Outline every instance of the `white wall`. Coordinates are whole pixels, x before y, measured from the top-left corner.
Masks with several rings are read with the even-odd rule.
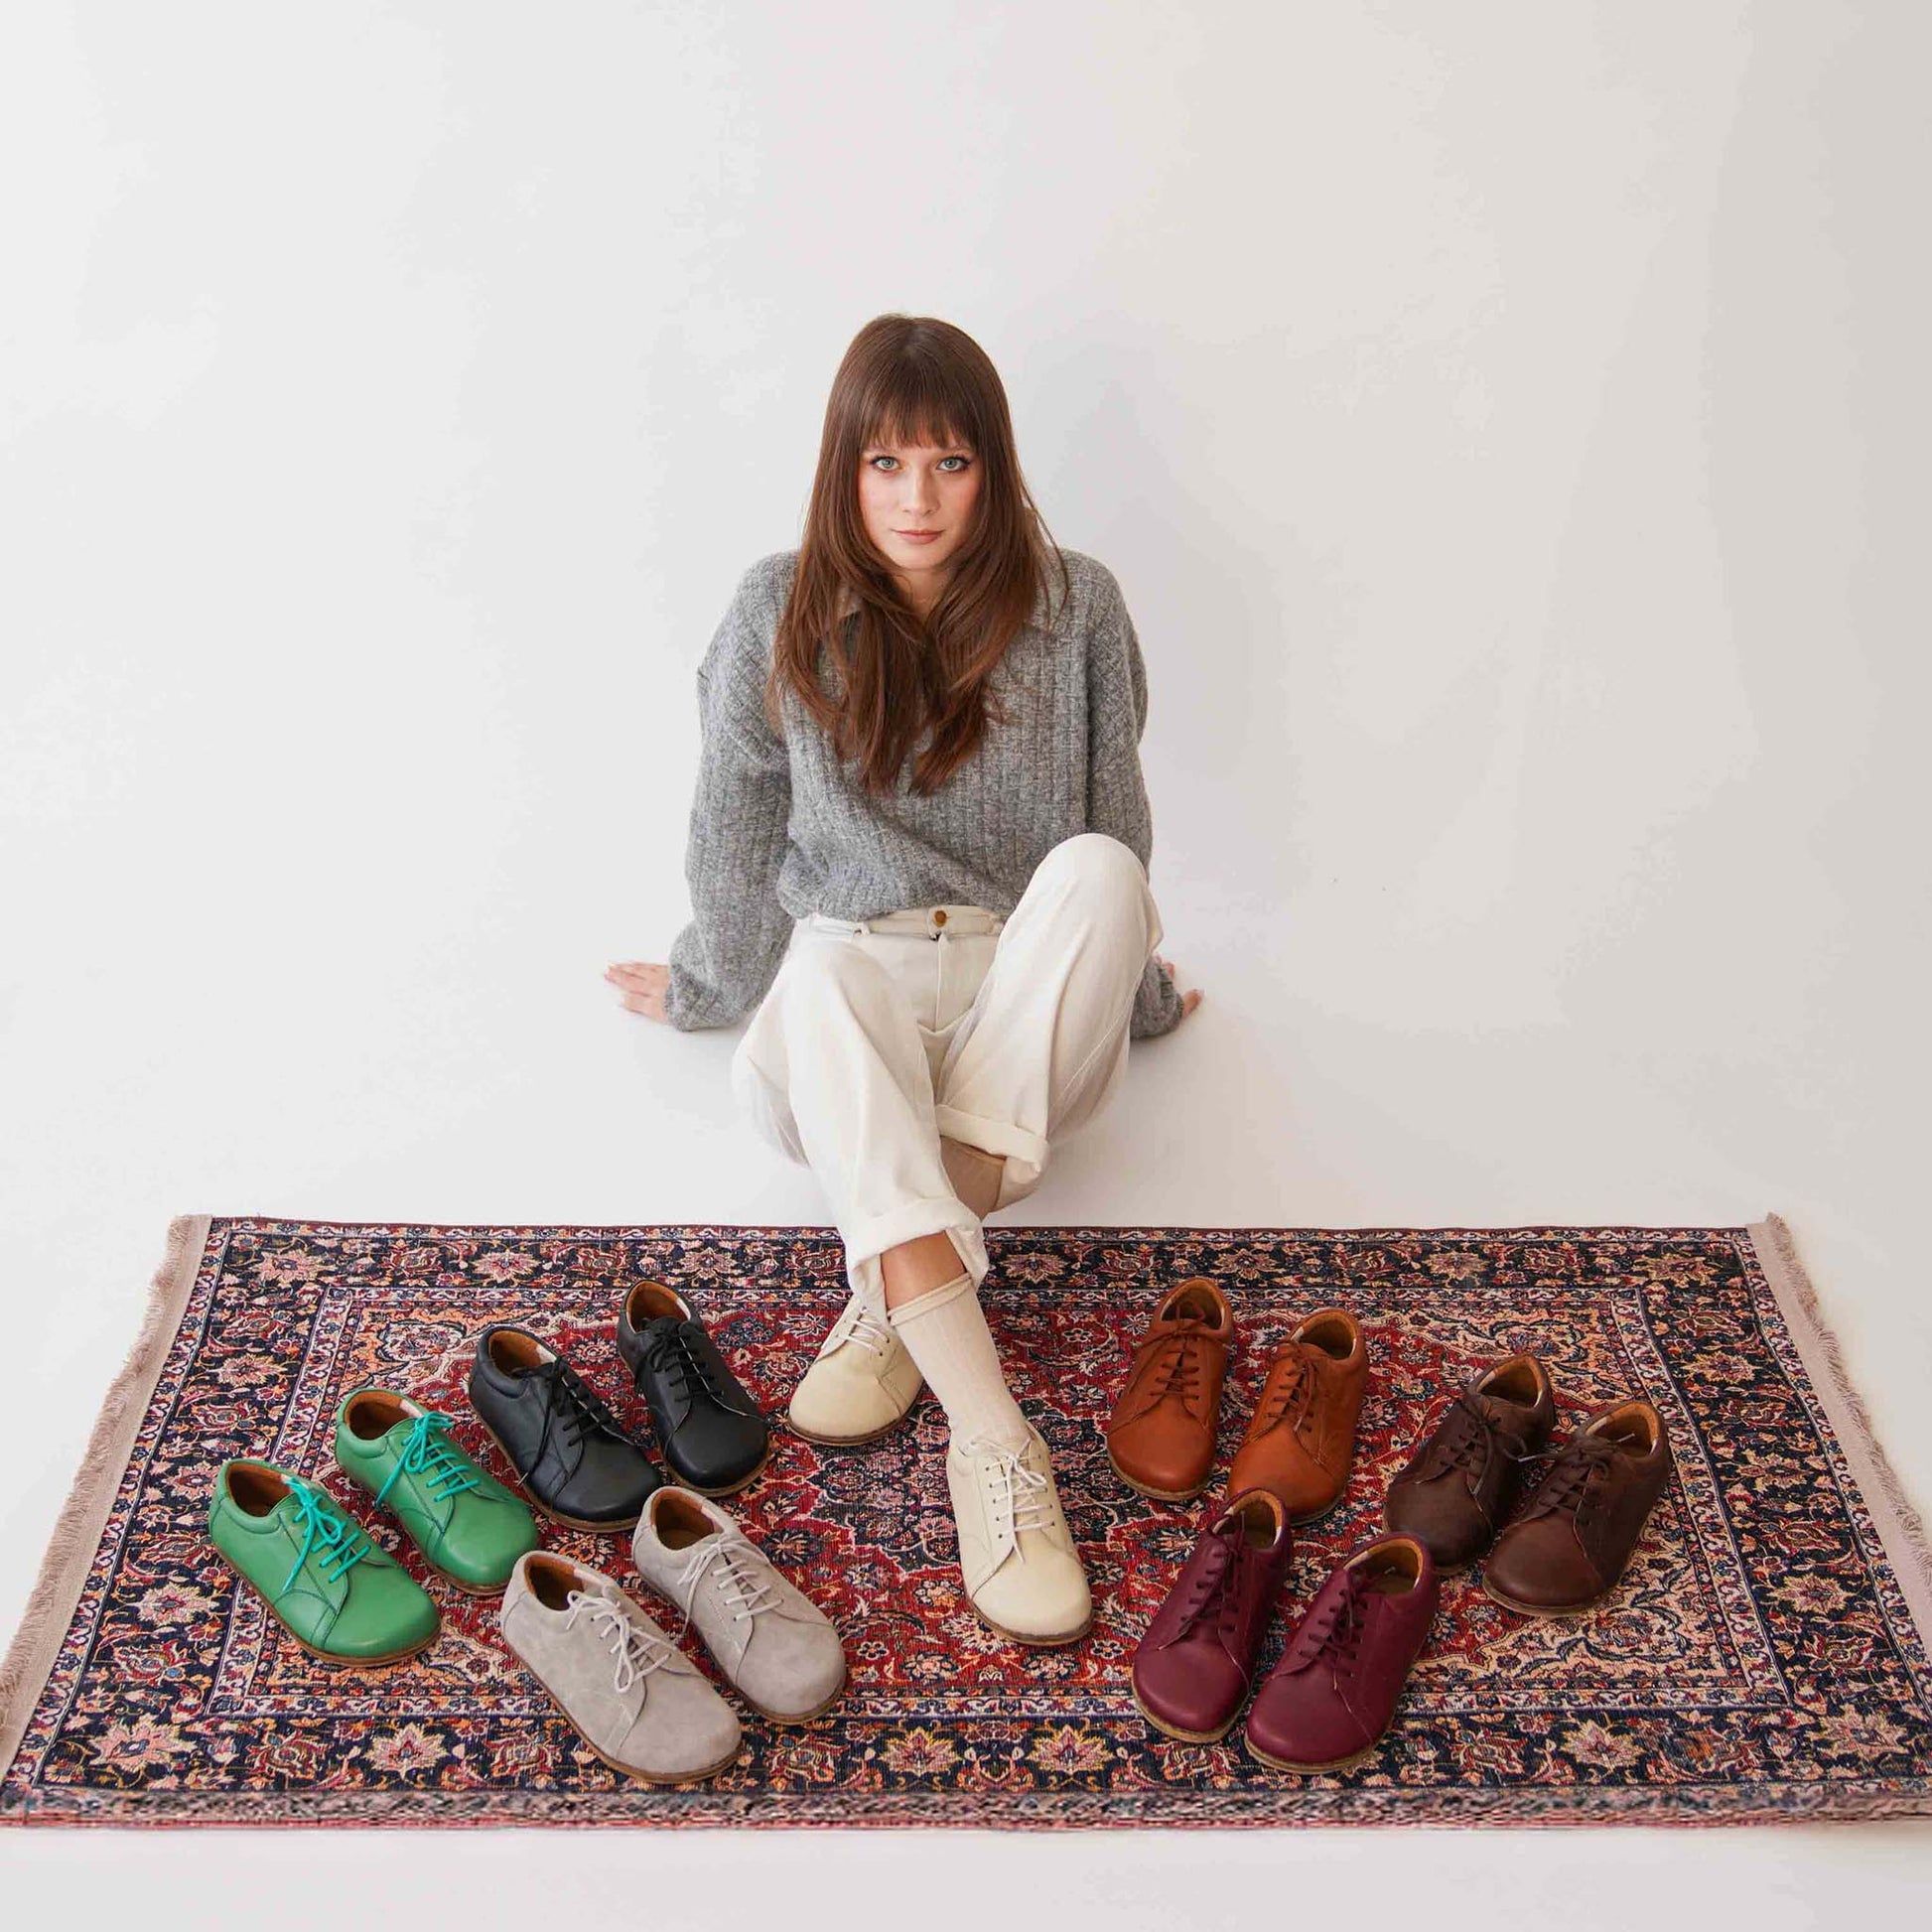
[[[1056,536],[1116,569],[1150,656],[1156,896],[1198,1015],[1137,1058],[1123,1108],[1061,1153],[1030,1220],[1319,1225],[1791,1219],[1901,1469],[1932,1497],[1932,1322],[1925,1306],[1926,677],[1928,9],[1908,4],[926,5],[10,5],[0,20],[0,1063],[13,1405],[0,1419],[0,1630],[10,1629],[175,1211],[450,1220],[823,1220],[814,1185],[748,1139],[722,1078],[735,1032],[679,1036],[613,1008],[604,962],[663,956],[687,909],[680,867],[697,739],[692,672],[745,563],[797,539],[829,377],[852,333],[883,310],[947,316],[1003,369],[1031,482]],[[1849,1860],[1843,1839],[1779,1843],[1778,1924],[1906,1882],[1905,1861]],[[1441,1903],[1470,1839],[1387,1848]],[[1695,1849],[1643,1839],[1660,1897],[1684,1900]],[[663,1881],[706,1911],[704,1846],[666,1849]],[[1178,1901],[1196,1845],[1135,1854]]]

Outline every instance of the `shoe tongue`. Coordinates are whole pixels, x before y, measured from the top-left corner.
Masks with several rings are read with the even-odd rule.
[[[299,1536],[304,1533],[304,1520],[295,1488],[292,1482],[289,1489],[268,1513],[268,1520],[277,1520],[287,1525]],[[318,1486],[311,1485],[320,1509],[329,1517],[335,1518],[344,1525],[345,1540],[357,1535],[358,1525],[350,1514]],[[317,1541],[320,1546],[324,1538],[319,1530]]]

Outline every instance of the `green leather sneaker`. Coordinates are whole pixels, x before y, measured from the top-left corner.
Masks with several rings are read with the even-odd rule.
[[[336,1415],[335,1449],[339,1467],[398,1519],[429,1565],[458,1587],[476,1594],[503,1589],[519,1557],[539,1545],[539,1534],[529,1507],[469,1457],[446,1434],[453,1419],[391,1389],[365,1388],[348,1394]]]
[[[441,1621],[433,1600],[395,1560],[374,1544],[324,1490],[295,1474],[255,1459],[235,1458],[220,1464],[209,1509],[209,1535],[216,1549],[239,1577],[260,1591],[273,1615],[305,1651],[327,1661],[371,1665],[398,1661],[425,1648],[437,1636]]]

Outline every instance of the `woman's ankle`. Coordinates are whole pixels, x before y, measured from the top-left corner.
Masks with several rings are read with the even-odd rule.
[[[951,1235],[942,1230],[885,1251],[880,1257],[885,1303],[890,1310],[948,1285],[968,1270]]]

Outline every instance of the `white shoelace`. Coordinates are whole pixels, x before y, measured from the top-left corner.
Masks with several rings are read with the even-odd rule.
[[[896,1338],[894,1331],[873,1313],[869,1304],[861,1302],[852,1311],[851,1324],[842,1341],[857,1341],[882,1358],[889,1352]]]
[[[622,1694],[638,1677],[669,1663],[672,1653],[628,1617],[616,1602],[606,1596],[573,1588],[568,1593],[564,1629],[574,1628],[581,1613],[588,1612],[588,1620],[611,1644],[615,1658],[614,1689]]]
[[[981,1463],[983,1482],[996,1482],[995,1506],[1010,1514],[1015,1534],[1027,1529],[1049,1532],[1055,1528],[1051,1511],[1052,1480],[1049,1472],[1035,1471],[1022,1459],[1027,1450],[976,1440],[961,1451]]]
[[[761,1573],[758,1552],[742,1536],[722,1534],[716,1538],[707,1538],[693,1547],[676,1581],[683,1594],[684,1624],[690,1622],[699,1585],[709,1577],[724,1602],[733,1609],[735,1622],[779,1606],[768,1576]]]

